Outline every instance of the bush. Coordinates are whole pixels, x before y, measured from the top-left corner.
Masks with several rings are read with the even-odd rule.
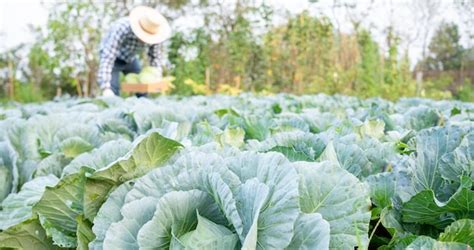
[[[469,102],[473,102],[474,100],[474,88],[472,84],[468,81],[466,81],[463,85],[459,87],[455,96],[455,98],[461,101]]]
[[[23,103],[27,103],[44,101],[45,99],[42,90],[32,84],[24,83],[17,83],[15,86],[15,95],[14,100]]]

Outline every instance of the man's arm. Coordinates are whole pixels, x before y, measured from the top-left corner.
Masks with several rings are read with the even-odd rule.
[[[100,52],[100,59],[98,75],[98,83],[101,89],[111,88],[111,76],[114,64],[117,57],[120,45],[123,40],[126,33],[126,27],[118,26],[111,29],[111,31],[107,35],[102,42]]]
[[[161,57],[161,45],[159,44],[155,44],[150,46],[148,51],[148,55],[150,66],[158,68],[160,72],[160,76],[162,76]]]

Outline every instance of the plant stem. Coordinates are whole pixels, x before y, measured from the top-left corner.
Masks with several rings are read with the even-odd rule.
[[[375,233],[375,232],[380,224],[381,222],[382,216],[381,216],[375,226],[372,232],[371,233],[370,237],[369,238],[369,245],[371,241]]]

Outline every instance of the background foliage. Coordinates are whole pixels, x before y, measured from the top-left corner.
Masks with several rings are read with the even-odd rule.
[[[182,0],[178,1],[138,0],[109,1],[105,2],[73,0],[48,6],[50,12],[46,28],[31,28],[37,37],[35,44],[25,44],[0,54],[0,97],[23,101],[39,101],[62,95],[94,96],[97,92],[96,75],[98,64],[98,46],[101,37],[114,19],[126,15],[135,5],[143,4],[155,7],[167,16],[175,27],[181,25],[174,20],[192,10],[203,25],[190,30],[175,29],[173,36],[164,47],[165,58],[164,65],[166,74],[176,76],[174,93],[183,95],[220,93],[235,94],[245,91],[269,93],[284,92],[299,94],[319,93],[355,95],[363,97],[378,96],[390,99],[396,99],[406,96],[417,96],[435,98],[454,98],[466,101],[474,100],[472,83],[474,79],[474,52],[472,43],[461,45],[458,25],[453,23],[443,23],[437,28],[423,53],[423,58],[411,69],[408,57],[408,50],[399,45],[403,37],[392,25],[386,31],[386,44],[382,46],[374,40],[370,27],[364,27],[359,19],[352,20],[353,32],[344,34],[327,16],[313,15],[306,11],[296,15],[281,13],[261,1],[251,0],[224,1],[218,0]],[[472,23],[473,0],[455,1],[466,24]],[[339,6],[349,9],[358,7],[348,1],[335,1]],[[428,1],[433,5],[421,6],[424,11],[436,7],[436,1]],[[283,18],[283,22],[274,22],[276,17]],[[429,11],[424,20],[430,20]]]

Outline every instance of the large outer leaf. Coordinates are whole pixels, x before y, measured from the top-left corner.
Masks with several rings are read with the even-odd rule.
[[[151,132],[140,139],[130,153],[125,157],[112,164],[105,169],[96,172],[88,178],[90,179],[114,182],[119,182],[137,177],[145,174],[150,170],[166,162],[182,145],[177,142],[164,137],[156,132]]]
[[[397,151],[395,146],[393,142],[382,142],[372,138],[365,138],[357,142],[357,144],[363,151],[368,160],[371,164],[368,166],[366,166],[366,172],[368,169],[368,174],[372,175],[377,174],[381,172],[385,172],[390,166],[393,166],[393,163],[396,163],[400,161],[402,157]],[[353,140],[346,139],[350,142]]]
[[[276,124],[276,128],[272,128],[272,132],[294,131],[298,131],[309,132],[310,128],[307,122],[301,117],[298,114],[287,112],[283,113],[280,113],[274,120]]]
[[[78,172],[81,167],[86,166],[95,170],[99,170],[106,167],[111,163],[124,156],[129,152],[132,147],[132,143],[126,140],[119,139],[107,142],[98,148],[89,153],[85,153],[80,155],[70,162],[63,170],[62,175],[64,176]]]
[[[396,182],[394,173],[381,173],[376,175],[372,175],[367,178],[366,181],[370,189],[370,194],[372,201],[377,207],[382,208],[388,207],[392,205],[392,201],[391,200],[395,193],[396,189]]]
[[[259,216],[262,210],[263,206],[268,198],[269,192],[269,187],[264,184],[259,182],[258,179],[254,178],[247,181],[238,189],[236,198],[237,202],[237,208],[241,216],[243,225],[243,231],[241,235],[241,239],[243,240],[242,249],[256,249],[258,240],[258,222]]]
[[[180,191],[168,193],[161,198],[157,204],[156,211],[152,219],[145,224],[138,232],[138,243],[141,249],[160,249],[170,247],[172,233],[178,238],[191,231],[197,226],[197,218],[196,211],[205,217],[212,219],[214,215],[218,214],[219,210],[211,198],[204,192],[196,190],[184,191]]]
[[[54,246],[49,238],[47,237],[45,232],[36,218],[32,218],[24,221],[0,233],[0,249],[23,249],[46,250],[59,249],[58,247]]]
[[[182,145],[177,142],[161,136],[159,133],[153,131],[140,139],[129,155],[122,159],[117,160],[108,167],[102,170],[96,172],[86,179],[85,194],[84,200],[85,204],[85,217],[91,220],[96,214],[102,204],[112,189],[117,186],[126,181],[142,176],[152,169],[159,167],[167,161]]]
[[[95,236],[92,230],[92,223],[88,221],[89,220],[83,218],[83,215],[81,215],[76,218],[78,225],[76,234],[78,243],[77,246],[77,250],[89,250],[88,243],[94,240]]]
[[[275,125],[274,123],[274,119],[268,115],[257,116],[252,114],[253,115],[248,115],[243,117],[243,127],[245,131],[246,138],[249,139],[257,139],[261,141],[267,138],[270,133],[270,129]]]
[[[290,244],[286,249],[300,249],[304,250],[319,249],[328,249],[330,240],[330,226],[328,222],[322,218],[321,214],[317,213],[307,214],[301,213],[295,223],[294,231],[294,235],[292,240]]]
[[[402,225],[401,215],[400,212],[392,207],[385,207],[380,213],[380,220],[382,225],[393,235],[394,235],[398,232],[399,233],[405,233],[405,230]]]
[[[175,161],[161,168],[155,169],[143,177],[138,179],[133,189],[127,195],[126,202],[128,202],[150,196],[160,198],[167,193],[173,191],[185,191],[195,189],[202,189],[202,191],[209,189],[204,184],[208,183],[202,178],[212,174],[218,174],[230,188],[237,188],[241,183],[238,177],[226,168],[225,162],[223,158],[215,153],[207,152],[206,153],[193,151],[186,151]]]
[[[0,160],[0,203],[7,196],[11,193],[12,189],[13,175],[9,168],[7,168],[3,162],[1,158]]]
[[[40,201],[34,206],[33,211],[39,214],[40,220],[48,235],[53,237],[53,241],[59,246],[68,248],[77,246],[76,231],[77,233],[77,222],[76,217],[83,213],[83,201],[85,177],[86,173],[91,169],[82,168],[80,172],[63,178],[55,187],[47,187]]]
[[[42,151],[44,153],[50,154],[57,151],[61,141],[66,139],[69,137],[88,131],[88,126],[80,124],[76,124],[76,119],[72,124],[71,121],[72,117],[69,117],[65,114],[51,114],[47,116],[38,115],[33,117],[28,120],[28,129],[32,131],[37,144],[38,152]],[[75,131],[73,127],[76,127],[80,130]],[[61,133],[60,139],[56,136]]]
[[[58,178],[60,177],[64,167],[70,162],[70,159],[68,159],[61,153],[55,153],[51,155],[42,160],[37,166],[36,170],[34,174],[35,177],[48,175],[51,174],[57,176]]]
[[[20,119],[12,121],[15,124],[9,128],[7,134],[9,141],[14,149],[17,153],[20,161],[24,161],[27,159],[38,159],[39,157],[36,138],[34,134],[34,131],[29,128],[27,121]]]
[[[437,200],[432,190],[426,190],[417,194],[403,205],[402,214],[403,221],[407,222],[432,225],[442,229],[456,220],[466,218],[472,218],[474,211],[474,192],[471,188],[470,182],[469,185],[465,187],[461,187],[447,202],[443,203]]]
[[[16,154],[7,142],[0,142],[0,202],[12,192],[16,192],[18,183],[18,170],[16,164]]]
[[[192,125],[188,119],[192,119],[188,115],[187,118],[183,112],[183,107],[178,108],[177,111],[173,111],[168,108],[158,107],[150,108],[150,105],[139,107],[134,108],[133,114],[133,118],[137,127],[138,134],[146,133],[145,132],[151,129],[155,129],[161,133],[164,136],[173,140],[180,141],[188,136],[191,131]]]
[[[29,182],[25,183],[19,193],[13,193],[8,196],[1,204],[2,210],[0,210],[0,230],[4,230],[12,226],[28,219],[32,216],[32,209],[35,204],[40,200],[47,186],[53,186],[57,184],[58,180],[54,175],[48,175],[50,176],[39,177]]]
[[[74,136],[66,139],[59,144],[59,147],[61,151],[65,156],[69,158],[73,158],[83,153],[90,151],[94,149],[94,145],[91,144],[82,138],[78,136]]]
[[[402,234],[400,235],[395,235],[393,240],[388,244],[390,245],[383,246],[378,248],[378,250],[404,250],[418,237],[412,234]]]
[[[299,214],[298,203],[298,175],[287,159],[283,155],[276,153],[268,153],[264,154],[252,152],[246,152],[237,156],[226,159],[228,164],[229,169],[237,175],[243,183],[254,178],[268,187],[268,195],[258,217],[257,248],[272,248],[281,249],[286,247],[290,242],[293,235],[292,228]],[[241,207],[239,213],[241,217],[246,217],[254,211],[248,211],[247,207]],[[258,187],[258,190],[263,191],[262,187]],[[246,228],[250,225],[244,225]],[[234,190],[235,193],[240,191]]]
[[[441,191],[443,180],[441,177],[440,170],[441,165],[440,162],[443,155],[452,151],[460,144],[464,131],[458,127],[446,127],[442,128],[434,128],[421,131],[416,138],[416,150],[417,154],[416,163],[416,167],[414,170],[414,184],[417,191],[420,191],[429,189],[434,190],[436,195]]]
[[[283,153],[290,161],[315,161],[321,154],[326,146],[325,140],[319,136],[311,133],[306,133],[300,131],[296,132],[289,132],[279,133],[267,139],[261,143],[256,146],[255,150],[261,152],[267,152],[271,151]]]
[[[236,202],[230,188],[227,184],[219,174],[213,173],[206,178],[204,186],[206,191],[214,200],[214,201],[223,213],[223,216],[218,217],[216,213],[212,219],[214,222],[226,225],[226,226],[233,226],[235,230],[240,234],[243,230],[243,225],[241,219],[238,214],[236,206]],[[227,223],[225,224],[223,220],[227,219]]]
[[[190,232],[180,237],[179,241],[182,246],[182,249],[225,249],[234,250],[239,240],[238,236],[231,231],[227,228],[221,225],[216,224],[198,214],[197,217],[198,222],[197,225],[196,230]]]
[[[133,186],[131,182],[126,182],[121,185],[116,189],[112,192],[106,201],[101,207],[96,216],[94,220],[94,225],[92,229],[96,237],[89,245],[89,248],[95,250],[102,249],[106,233],[108,229],[112,223],[120,221],[123,217],[120,211],[121,207],[124,205],[125,199],[126,194],[131,190]]]
[[[265,152],[276,152],[280,153],[284,155],[291,161],[314,161],[314,157],[306,152],[302,151],[299,150],[294,147],[278,146],[277,146]]]
[[[55,134],[54,139],[54,147],[61,151],[65,156],[69,158],[73,158],[83,153],[88,152],[102,144],[102,139],[99,132],[99,128],[97,126],[85,123],[71,123],[70,120],[68,126],[63,127]]]
[[[318,160],[319,161],[330,161],[334,163],[358,177],[367,176],[369,172],[370,167],[370,163],[368,159],[365,155],[363,150],[359,146],[355,144],[350,144],[334,141],[336,142],[330,141]]]
[[[441,162],[442,166],[440,169],[441,175],[445,178],[452,181],[459,182],[460,176],[464,175],[469,177],[474,180],[474,132],[472,132],[465,136],[458,148],[457,147],[454,151],[447,154],[443,157]]]
[[[31,180],[32,180],[33,174],[36,169],[38,162],[33,160],[27,160],[23,162],[17,162],[17,167],[19,175],[19,179],[18,183],[20,187],[21,186],[25,183]]]
[[[470,219],[463,219],[456,221],[447,227],[444,232],[440,235],[439,240],[446,242],[457,242],[467,244],[474,248],[474,220]]]
[[[117,222],[111,224],[106,233],[103,245],[104,249],[122,249],[126,250],[131,249],[138,249],[137,235],[141,227],[153,217],[158,200],[150,197],[147,197],[142,199],[134,201],[123,206],[121,211],[123,219]]]
[[[344,249],[352,248],[361,244],[363,248],[368,246],[368,229],[370,218],[370,200],[368,188],[354,176],[345,170],[330,162],[314,163],[304,163],[300,162],[295,164],[299,175],[300,208],[303,213],[320,213],[323,217],[330,225],[330,248],[337,249]]]
[[[469,249],[467,245],[461,243],[451,242],[446,242],[436,241],[436,240],[426,236],[419,236],[405,249],[410,250],[428,249],[433,250],[465,250]]]
[[[418,106],[409,109],[409,111],[404,114],[405,122],[405,126],[410,129],[413,129],[418,131],[423,129],[432,127],[436,126],[441,118],[439,113],[435,109],[425,106]]]
[[[189,122],[177,123],[179,122],[172,122],[165,120],[164,120],[160,126],[160,127],[156,129],[158,131],[164,136],[171,139],[178,141],[184,141],[189,134],[191,130],[192,126]]]
[[[97,125],[99,126],[100,130],[104,134],[104,137],[109,137],[109,139],[116,139],[123,138],[129,140],[133,140],[135,133],[132,128],[131,124],[124,119],[117,117],[109,115],[110,116],[100,117],[100,121],[98,118]]]

